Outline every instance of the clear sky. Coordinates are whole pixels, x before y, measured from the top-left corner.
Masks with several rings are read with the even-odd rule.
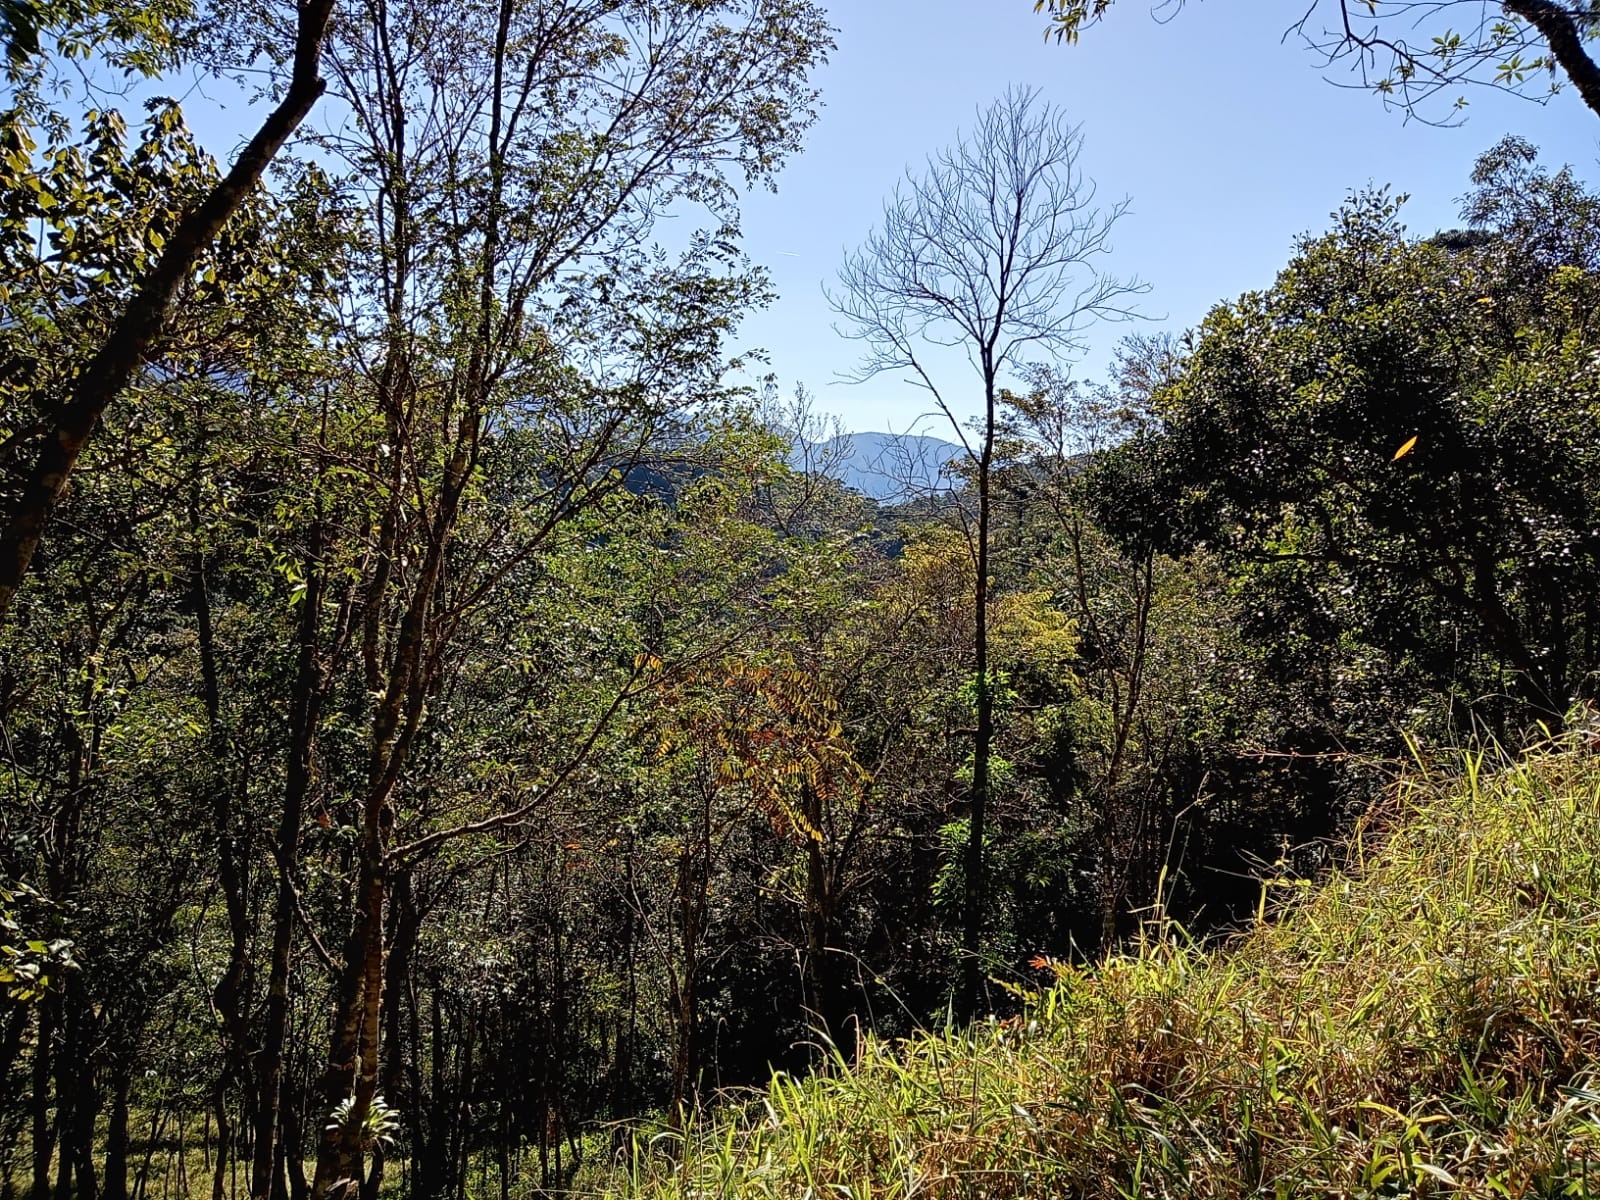
[[[1075,46],[1047,45],[1030,0],[832,0],[839,47],[820,79],[825,107],[802,152],[782,173],[777,194],[752,196],[746,205],[745,244],[754,258],[768,266],[781,295],[773,307],[746,320],[739,342],[766,349],[785,393],[801,381],[852,430],[907,430],[926,409],[925,395],[886,376],[859,386],[834,382],[857,362],[858,346],[837,336],[822,290],[843,258],[872,229],[897,178],[971,122],[973,113],[1014,83],[1034,85],[1085,129],[1085,167],[1105,198],[1132,197],[1132,209],[1115,237],[1108,269],[1149,282],[1144,329],[1192,327],[1213,304],[1270,283],[1299,233],[1320,231],[1348,191],[1375,182],[1409,194],[1405,222],[1418,235],[1455,226],[1473,159],[1509,131],[1540,146],[1549,165],[1569,162],[1589,180],[1600,176],[1600,121],[1568,90],[1543,107],[1483,89],[1469,91],[1464,127],[1442,129],[1404,120],[1370,93],[1333,86],[1298,41],[1280,39],[1297,8],[1246,0],[1190,4],[1163,25],[1152,18],[1147,0],[1123,0]],[[1098,330],[1078,376],[1102,374],[1115,342],[1128,326]],[[951,394],[970,413],[969,390]]]

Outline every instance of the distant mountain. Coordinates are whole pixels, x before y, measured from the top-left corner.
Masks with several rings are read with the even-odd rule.
[[[946,463],[965,454],[959,445],[938,438],[922,435],[868,432],[841,435],[822,442],[796,447],[791,456],[792,466],[826,475],[879,502],[896,503],[927,495],[931,491],[949,491],[956,485],[954,479],[942,469]]]

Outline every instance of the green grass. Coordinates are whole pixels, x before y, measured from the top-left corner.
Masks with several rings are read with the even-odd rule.
[[[632,1173],[612,1186],[639,1198],[783,1197],[849,1200],[926,1197],[1123,1197],[1600,1196],[1600,758],[1568,748],[1490,771],[1481,759],[1409,778],[1352,843],[1348,867],[1312,887],[1274,886],[1278,916],[1220,948],[1193,948],[1174,930],[1156,928],[1140,949],[1088,971],[1056,967],[1056,984],[1030,1000],[1024,1017],[959,1034],[869,1044],[856,1065],[805,1081],[781,1076],[748,1107],[697,1123],[678,1143],[638,1155]]]

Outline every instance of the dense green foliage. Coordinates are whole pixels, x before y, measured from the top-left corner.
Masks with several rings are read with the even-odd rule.
[[[1445,873],[1460,813],[1443,802],[1389,813],[1383,864],[1219,957],[1205,940],[1258,918],[1267,877],[1307,879],[1384,792],[1398,755],[1492,736],[1511,750],[1593,714],[1600,568],[1600,199],[1511,139],[1480,161],[1461,231],[1416,239],[1384,192],[1355,195],[1266,288],[1220,307],[1185,340],[1132,340],[1112,379],[1086,386],[1024,359],[1029,345],[1064,350],[1127,292],[1096,266],[1114,213],[1079,213],[1076,133],[1012,95],[1013,165],[1053,130],[1059,185],[1037,210],[1040,274],[981,319],[982,419],[946,493],[880,506],[790,462],[807,408],[729,386],[740,316],[771,298],[765,274],[739,250],[739,200],[800,148],[833,32],[811,0],[509,0],[491,5],[394,0],[340,9],[313,55],[349,122],[301,137],[171,280],[171,301],[79,443],[0,634],[0,1196],[88,1200],[516,1197],[598,1187],[895,1188],[966,1188],[978,1166],[1013,1188],[1166,1186],[1202,1160],[1216,1195],[1271,1176],[1303,1189],[1423,1184],[1423,1164],[1515,1191],[1534,1177],[1472,1156],[1549,1131],[1555,1086],[1583,1087],[1587,1026],[1517,1041],[1538,1022],[1585,1021],[1576,976],[1583,917],[1585,857],[1557,852],[1561,828],[1592,825],[1581,758],[1545,761],[1472,800],[1485,825]],[[227,182],[166,99],[136,118],[79,100],[69,69],[261,68],[282,89],[309,5],[99,6],[8,6],[14,101],[0,119],[0,516],[14,524],[71,410],[192,215]],[[1489,946],[1470,979],[1508,988],[1474,1058],[1454,1024],[1466,935]],[[773,1111],[714,1123],[727,1090],[769,1081]],[[896,363],[919,354],[920,315],[893,326]],[[978,253],[943,221],[949,281]],[[950,212],[984,212],[959,172],[944,180]],[[1392,901],[1407,888],[1450,908],[1453,925]],[[1443,1104],[1478,1140],[1438,1128]]]
[[[1207,544],[1250,578],[1258,606],[1245,627],[1301,659],[1288,669],[1306,669],[1343,635],[1368,645],[1427,693],[1453,693],[1463,716],[1489,721],[1499,734],[1531,716],[1558,721],[1594,669],[1596,572],[1600,569],[1600,469],[1594,432],[1600,401],[1594,376],[1596,231],[1592,203],[1565,174],[1554,179],[1529,171],[1532,148],[1510,140],[1485,158],[1471,212],[1499,233],[1464,247],[1444,238],[1410,242],[1397,224],[1398,206],[1381,194],[1356,196],[1338,215],[1335,231],[1307,241],[1272,288],[1215,311],[1196,334],[1180,378],[1154,394],[1159,427],[1122,447],[1101,467],[1119,508],[1108,520],[1158,535],[1163,546]],[[1500,708],[1478,698],[1512,692]]]

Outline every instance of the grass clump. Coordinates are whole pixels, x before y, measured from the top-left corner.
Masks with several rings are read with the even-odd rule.
[[[1351,1197],[1407,1195],[1600,1196],[1600,758],[1565,750],[1487,772],[1477,757],[1457,777],[1410,779],[1353,842],[1349,867],[1289,901],[1289,912],[1219,949],[1193,948],[1169,932],[1091,971],[1055,966],[1057,978],[1017,1020],[866,1048],[857,1065],[803,1080],[780,1076],[752,1106],[693,1126],[671,1156],[639,1154],[625,1190],[646,1198],[809,1197],[854,1200],[925,1197]]]

